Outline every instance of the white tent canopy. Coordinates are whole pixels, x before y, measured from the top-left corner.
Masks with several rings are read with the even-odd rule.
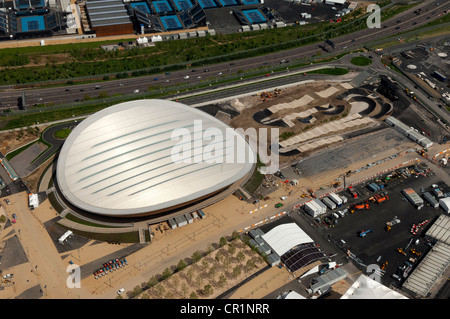
[[[361,275],[346,292],[340,299],[409,299],[398,292],[391,290],[391,289],[372,279],[365,275]]]
[[[449,213],[450,211],[450,197],[446,197],[448,198],[442,198],[439,200],[439,204],[446,213]]]
[[[297,224],[293,223],[287,223],[275,227],[271,230],[265,234],[261,236],[267,243],[271,247],[274,252],[281,256],[288,251],[294,247],[298,245],[308,243],[312,243],[313,241]]]

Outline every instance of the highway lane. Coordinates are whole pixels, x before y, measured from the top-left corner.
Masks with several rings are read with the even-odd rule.
[[[261,67],[278,65],[282,59],[293,61],[313,56],[320,50],[319,45],[324,43],[313,44],[271,54],[224,63],[195,68],[195,73],[191,69],[171,72],[167,75],[163,73],[155,75],[102,82],[61,87],[8,90],[2,93],[3,101],[3,107],[10,108],[16,106],[18,98],[22,95],[22,92],[26,92],[26,103],[29,107],[35,104],[44,103],[64,104],[83,100],[87,96],[95,98],[102,92],[107,95],[120,94],[133,94],[134,89],[144,93],[152,86],[158,85],[163,87],[183,83],[194,85],[204,80],[218,78],[231,73],[235,73],[239,70],[245,71],[254,70]],[[335,53],[344,52],[343,48],[351,49],[363,46],[366,42],[397,34],[420,26],[438,18],[438,13],[450,8],[449,1],[441,1],[438,7],[435,1],[429,1],[405,11],[382,23],[382,29],[366,29],[332,39],[337,48],[326,47]],[[422,12],[419,16],[413,12],[418,8],[422,8]],[[96,89],[96,84],[101,87]],[[206,69],[210,71],[204,73]]]

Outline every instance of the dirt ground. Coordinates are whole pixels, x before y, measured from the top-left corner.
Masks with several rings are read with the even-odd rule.
[[[234,286],[264,267],[267,265],[260,256],[248,246],[239,239],[235,239],[223,247],[215,250],[197,262],[190,265],[149,289],[139,295],[139,299],[154,298],[166,298],[170,299],[177,298],[188,298],[195,294],[200,299],[206,298],[213,299],[220,295],[228,289]],[[210,290],[204,289],[208,284],[212,286]]]
[[[241,113],[239,115],[231,119],[229,125],[235,128],[241,128],[246,129],[251,127],[257,129],[264,128],[269,129],[268,136],[270,140],[270,128],[278,128],[280,142],[304,132],[312,132],[312,128],[317,128],[324,124],[330,123],[346,117],[350,114],[359,112],[364,108],[363,103],[354,102],[350,103],[343,96],[349,87],[348,83],[343,82],[315,81],[300,84],[280,90],[269,91],[233,100],[228,104]],[[286,117],[290,118],[293,126],[287,127],[268,125],[263,124],[254,119],[254,115],[266,109],[278,110],[270,116],[270,119],[282,119]],[[323,112],[318,112],[312,113],[313,121],[310,123],[298,121],[294,113],[300,114],[309,112],[316,107],[326,108],[329,106],[341,106],[341,110],[335,113],[331,112],[327,114]],[[328,137],[333,137],[361,129],[370,125],[377,125],[375,120],[366,124],[358,125],[354,127],[343,127],[337,132],[330,132],[317,137],[312,137],[304,143],[315,141]],[[297,154],[289,156],[280,156],[280,165],[292,162],[301,158],[305,158],[318,151],[322,150],[325,146],[316,148]],[[298,107],[292,108],[275,107],[291,102],[298,103]],[[373,112],[377,112],[380,107],[378,104]],[[305,99],[306,95],[312,99]]]

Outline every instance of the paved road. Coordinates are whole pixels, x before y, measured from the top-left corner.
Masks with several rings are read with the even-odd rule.
[[[92,97],[97,96],[99,92],[128,94],[132,94],[133,90],[138,89],[142,92],[147,91],[148,87],[155,84],[154,78],[158,78],[157,85],[166,86],[182,83],[195,84],[209,76],[217,77],[220,72],[224,77],[231,70],[232,74],[240,70],[253,70],[270,65],[278,65],[282,59],[293,61],[310,57],[318,52],[320,42],[288,50],[261,56],[234,61],[233,66],[229,63],[223,63],[207,66],[209,72],[203,72],[205,68],[197,68],[197,73],[190,70],[184,70],[172,72],[168,75],[163,74],[118,80],[99,83],[101,89],[95,89],[95,84],[85,84],[70,86],[66,92],[66,88],[55,87],[42,89],[10,90],[3,92],[3,105],[17,106],[17,100],[25,91],[27,103],[31,106],[35,103],[51,103],[60,104],[71,103],[77,100],[82,100],[86,94]],[[396,34],[425,24],[437,18],[437,14],[432,14],[434,11],[438,12],[450,8],[449,1],[441,1],[439,6],[435,6],[435,1],[428,1],[402,13],[382,23],[382,29],[367,29],[332,39],[336,46],[335,53],[343,52],[344,46],[348,49],[362,47],[364,43]],[[422,7],[422,14],[418,16],[414,13],[415,8]],[[188,81],[183,78],[189,76]],[[203,79],[197,79],[199,75]]]

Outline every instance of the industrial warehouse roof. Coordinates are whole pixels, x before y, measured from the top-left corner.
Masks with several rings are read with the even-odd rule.
[[[444,271],[447,269],[450,264],[450,245],[438,241],[434,246],[421,261],[417,267],[410,275],[401,287],[412,292],[419,297],[426,297],[438,279],[440,279]]]
[[[102,110],[83,120],[71,133],[62,147],[57,164],[57,182],[62,193],[73,205],[90,212],[104,215],[119,216],[130,216],[165,210],[198,200],[221,190],[251,173],[257,156],[243,136],[215,118],[199,110],[180,103],[156,99],[125,102]],[[240,162],[236,158],[242,154],[244,160]],[[231,145],[231,140],[238,141]]]
[[[131,23],[131,21],[124,4],[121,0],[90,0],[86,2],[86,7],[91,25],[93,27],[105,26],[122,24]]]
[[[445,215],[441,214],[438,218],[426,232],[426,236],[430,237],[434,239],[442,242],[448,245],[450,245],[450,216]]]
[[[297,224],[293,223],[287,223],[275,227],[271,230],[265,234],[261,236],[267,243],[271,247],[274,252],[281,256],[288,251],[294,247],[302,244],[314,242]]]
[[[430,291],[442,274],[450,264],[450,217],[446,215],[442,214],[438,218],[427,231],[425,235],[438,241],[430,251],[426,255],[410,275],[403,285],[403,288],[408,290],[420,297],[425,297]]]

